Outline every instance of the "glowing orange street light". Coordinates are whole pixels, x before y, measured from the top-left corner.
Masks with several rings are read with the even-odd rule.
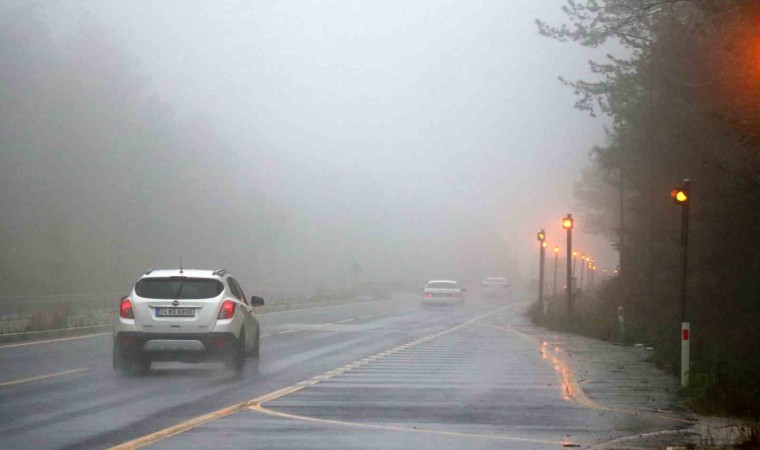
[[[559,253],[560,250],[559,245],[555,245],[554,251],[555,253]]]
[[[685,187],[681,188],[676,188],[671,191],[671,196],[676,204],[681,205],[686,204],[689,199],[689,194],[687,189]]]
[[[541,244],[543,248],[547,248],[548,247],[548,243],[546,241],[542,241],[542,243]]]
[[[562,227],[567,230],[569,230],[573,229],[574,223],[574,222],[570,214],[568,214],[568,216],[562,219]]]

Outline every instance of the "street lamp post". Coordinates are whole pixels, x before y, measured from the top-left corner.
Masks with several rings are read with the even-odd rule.
[[[689,347],[690,339],[690,324],[687,320],[686,307],[686,294],[687,272],[689,221],[689,209],[691,198],[690,190],[691,182],[689,179],[684,179],[681,187],[674,189],[671,193],[675,203],[682,208],[681,227],[681,244],[682,248],[681,263],[680,298],[681,332],[681,386],[686,387],[689,383],[689,367],[690,351]]]
[[[572,267],[572,230],[574,225],[574,221],[571,214],[569,212],[566,217],[562,221],[562,225],[567,231],[567,265],[566,269],[567,277],[567,288],[566,290],[567,314],[569,320],[572,316],[572,291],[571,287]]]
[[[547,314],[547,305],[544,299],[543,288],[544,290],[544,276],[545,254],[546,243],[545,238],[545,232],[543,229],[537,233],[537,239],[539,242],[539,276],[538,299],[539,303],[542,308],[543,315],[546,316]]]
[[[584,288],[584,269],[586,258],[586,256],[581,256],[580,273],[579,288],[580,286],[579,297],[579,298],[582,297],[582,292]]]
[[[557,299],[556,298],[557,294],[557,279],[558,261],[559,245],[555,245],[554,251],[555,255],[554,262],[554,266],[553,287],[553,298]]]
[[[577,251],[574,251],[573,254],[572,274],[573,278],[575,278],[576,268],[577,258],[579,254]]]

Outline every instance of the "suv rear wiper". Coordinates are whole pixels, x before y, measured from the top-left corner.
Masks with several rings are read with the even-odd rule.
[[[181,295],[182,290],[186,281],[186,279],[184,279],[181,283],[175,298],[174,300],[179,300]]]

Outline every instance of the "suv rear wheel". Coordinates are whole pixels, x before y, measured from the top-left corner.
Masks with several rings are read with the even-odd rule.
[[[112,360],[114,371],[120,374],[130,376],[145,374],[151,368],[151,360],[139,354],[135,355],[126,354],[120,347],[119,345],[114,345]]]
[[[260,351],[259,352],[260,342],[260,334],[261,333],[257,332],[256,339],[251,352],[250,353],[252,360],[251,365],[252,363],[254,372],[258,372],[259,361],[259,357]]]
[[[225,367],[236,374],[240,374],[244,368],[245,362],[245,330],[244,327],[241,331],[234,348],[232,350],[225,361]]]

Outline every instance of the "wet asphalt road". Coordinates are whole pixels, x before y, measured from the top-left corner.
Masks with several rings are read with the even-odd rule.
[[[247,401],[289,387],[284,395],[274,396],[175,435],[148,443],[148,448],[346,448],[561,448],[568,445],[586,446],[623,436],[667,428],[656,420],[589,408],[569,398],[561,370],[544,356],[537,345],[510,331],[512,326],[525,324],[520,305],[504,299],[482,300],[471,294],[465,309],[421,311],[416,295],[405,295],[386,301],[262,315],[262,361],[257,375],[248,368],[239,379],[228,374],[219,366],[158,363],[147,376],[131,378],[116,377],[111,368],[111,336],[103,335],[29,345],[0,347],[0,448],[104,448],[127,442],[237,403]]]

